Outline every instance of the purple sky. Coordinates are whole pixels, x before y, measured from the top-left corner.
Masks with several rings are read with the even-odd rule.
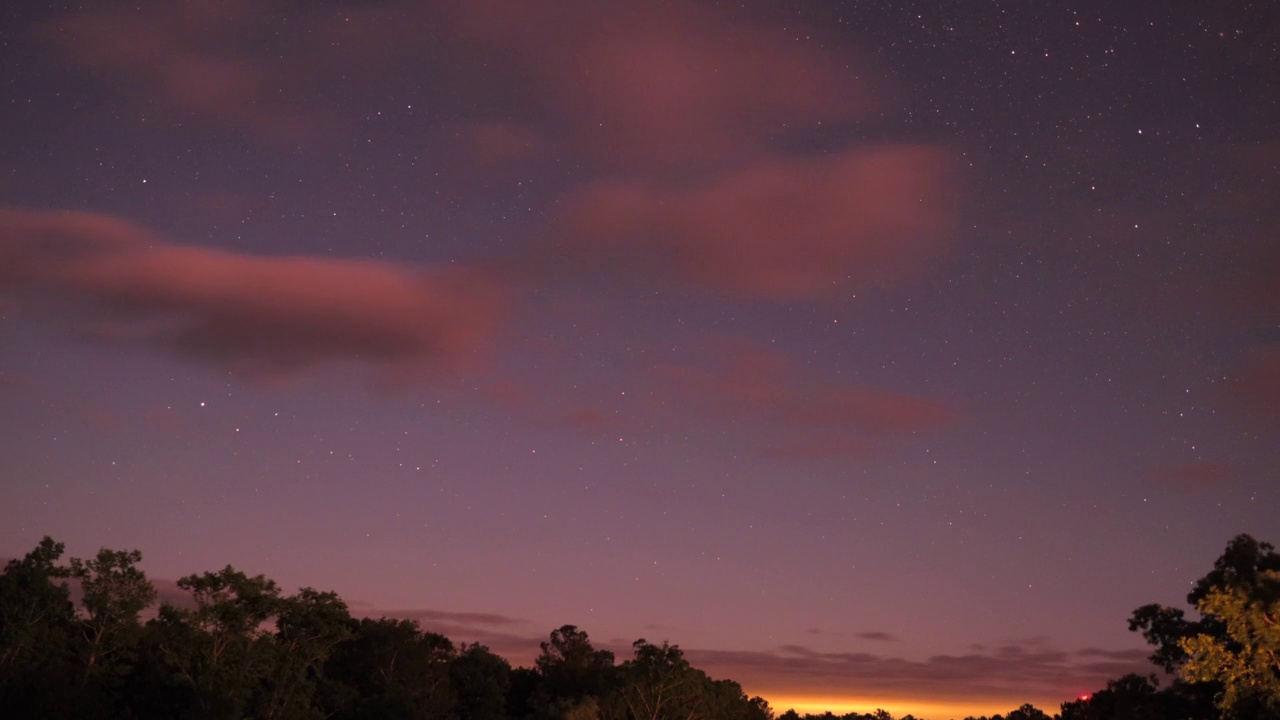
[[[1179,601],[1235,533],[1280,541],[1280,131],[1280,11],[1244,3],[914,3],[470,0],[284,3],[205,1],[5,5],[0,29],[0,555],[21,555],[48,533],[81,557],[101,546],[142,549],[147,573],[164,581],[229,564],[283,584],[337,590],[359,613],[409,615],[457,640],[480,640],[522,664],[551,629],[570,622],[622,653],[635,638],[678,643],[699,666],[786,706],[886,708],[936,717],[1058,703],[1145,665],[1145,648],[1124,622],[1138,604]]]

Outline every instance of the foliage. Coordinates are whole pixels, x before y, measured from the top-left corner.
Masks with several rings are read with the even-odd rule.
[[[1180,644],[1187,657],[1182,674],[1189,681],[1221,683],[1222,689],[1219,698],[1220,707],[1235,714],[1268,714],[1273,717],[1280,716],[1280,571],[1262,570],[1245,581],[1233,582],[1209,589],[1199,601],[1198,608],[1204,616],[1214,618],[1226,631],[1220,634],[1203,633],[1182,639]]]
[[[1139,607],[1130,619],[1130,630],[1140,631],[1156,649],[1150,659],[1168,672],[1175,672],[1192,688],[1179,688],[1197,706],[1205,695],[1213,694],[1219,708],[1230,716],[1243,718],[1280,716],[1280,593],[1280,556],[1269,543],[1258,541],[1246,534],[1233,537],[1211,571],[1195,583],[1186,600],[1199,611],[1200,618],[1189,621],[1181,609],[1154,605]]]
[[[507,698],[511,688],[511,666],[505,659],[489,651],[488,647],[478,644],[463,644],[449,668],[449,678],[457,699],[456,712],[459,720],[501,720],[506,717]]]
[[[625,712],[619,714],[631,720],[663,720],[678,718],[697,718],[706,715],[709,678],[689,664],[678,647],[664,643],[657,647],[641,639],[633,643],[634,657],[621,667],[623,683],[615,694]]]
[[[600,699],[615,687],[617,675],[612,651],[594,649],[587,634],[572,625],[565,625],[550,634],[549,642],[540,643],[541,652],[534,662],[540,678],[535,704],[541,707],[546,715],[558,715],[586,698]]]
[[[1150,659],[1167,672],[1175,674],[1187,659],[1187,654],[1182,644],[1183,640],[1202,635],[1222,639],[1226,631],[1225,626],[1213,614],[1207,614],[1195,621],[1187,620],[1183,609],[1152,604],[1135,609],[1129,621],[1129,630],[1140,632],[1155,649]],[[1269,543],[1260,542],[1248,535],[1242,534],[1232,539],[1209,573],[1197,581],[1187,598],[1187,604],[1197,608],[1201,601],[1212,592],[1233,587],[1248,587],[1254,584],[1261,573],[1280,570],[1280,556]]]
[[[422,631],[415,620],[382,619],[361,619],[355,624],[352,636],[337,648],[325,667],[329,676],[352,691],[351,696],[336,712],[337,718],[423,718],[446,717],[454,711],[455,697],[450,682],[450,667],[457,655],[453,644],[442,635]]]
[[[74,645],[75,614],[68,589],[60,580],[67,577],[68,569],[56,565],[66,548],[46,536],[33,550],[21,559],[9,561],[0,577],[0,706],[20,715],[35,717],[69,711],[64,702],[70,689],[65,681],[74,669],[70,652]]]
[[[143,558],[139,551],[114,551],[103,547],[94,558],[87,560],[71,558],[68,576],[79,581],[82,595],[81,604],[84,611],[79,621],[84,638],[81,683],[85,686],[95,675],[108,681],[111,676],[120,676],[128,671],[128,657],[140,637],[139,614],[153,604],[157,595],[156,590],[136,564]]]

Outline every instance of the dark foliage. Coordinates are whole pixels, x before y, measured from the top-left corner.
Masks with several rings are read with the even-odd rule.
[[[102,549],[95,558],[60,564],[65,547],[47,537],[25,557],[9,562],[0,576],[0,717],[106,720],[596,720],[770,720],[775,715],[763,698],[749,696],[732,680],[716,680],[691,665],[677,646],[636,640],[631,657],[618,664],[610,651],[595,648],[586,633],[569,624],[552,631],[532,668],[515,668],[480,644],[458,646],[408,619],[354,619],[338,595],[306,588],[286,597],[272,580],[227,568],[179,579],[178,585],[192,596],[183,608],[163,603],[144,624],[141,619],[157,594],[138,566],[140,552]],[[1246,619],[1259,612],[1268,619],[1278,599],[1258,588],[1280,588],[1280,557],[1271,546],[1243,535],[1233,539],[1212,570],[1196,584],[1187,600],[1202,612],[1194,621],[1178,608],[1150,605],[1135,610],[1129,624],[1154,646],[1153,663],[1172,673],[1191,668],[1201,677],[1216,663],[1239,662],[1250,645],[1240,640],[1241,620],[1215,608],[1234,608]],[[1155,676],[1125,675],[1091,696],[1063,704],[1059,720],[1253,719],[1270,717],[1274,707],[1266,669],[1251,685],[1176,681],[1162,688]],[[886,711],[804,716],[788,710],[779,720],[893,720]],[[1049,720],[1050,716],[1030,704],[984,720]]]

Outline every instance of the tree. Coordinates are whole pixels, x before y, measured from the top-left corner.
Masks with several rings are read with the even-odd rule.
[[[1201,633],[1181,640],[1180,645],[1186,656],[1182,674],[1187,680],[1218,682],[1223,686],[1217,702],[1222,709],[1236,715],[1261,714],[1273,717],[1280,715],[1280,571],[1261,570],[1244,579],[1226,582],[1224,586],[1210,587],[1198,603],[1199,612],[1226,628],[1223,634]]]
[[[1258,541],[1246,534],[1232,539],[1209,573],[1196,582],[1186,601],[1199,611],[1200,618],[1189,621],[1181,609],[1151,604],[1137,609],[1129,621],[1130,630],[1140,631],[1155,650],[1150,660],[1171,673],[1176,673],[1189,684],[1169,689],[1193,708],[1207,692],[1215,697],[1219,707],[1238,717],[1273,717],[1280,708],[1280,641],[1276,627],[1280,612],[1276,605],[1280,572],[1280,556],[1269,543]]]
[[[541,675],[536,669],[524,667],[517,667],[510,670],[510,686],[507,694],[506,709],[506,716],[517,720],[534,716],[537,702],[539,698],[542,679]]]
[[[351,636],[352,620],[345,603],[335,593],[303,588],[296,595],[280,600],[269,672],[252,705],[255,716],[270,720],[308,717],[316,703],[317,687],[325,681],[324,664],[338,645]]]
[[[739,683],[732,680],[709,680],[710,685],[705,687],[702,705],[706,713],[706,717],[718,720],[772,720],[774,716],[772,709],[764,698],[758,696],[748,697]]]
[[[138,640],[141,630],[139,614],[156,600],[156,590],[136,564],[142,560],[139,550],[119,551],[102,548],[94,558],[87,560],[73,558],[70,562],[69,576],[81,582],[83,616],[80,621],[84,639],[81,684],[86,685],[94,674],[127,672],[128,664],[118,663],[106,670],[107,662],[131,650]]]
[[[151,623],[156,649],[164,666],[165,683],[172,691],[185,697],[183,704],[193,705],[201,716],[238,716],[244,713],[274,659],[271,646],[274,641],[267,625],[282,609],[279,589],[275,582],[260,575],[251,577],[227,565],[223,570],[184,577],[176,584],[191,593],[196,608],[190,611],[164,603],[156,620]]]
[[[1086,697],[1063,704],[1060,717],[1064,720],[1156,720],[1163,717],[1158,706],[1158,684],[1154,676],[1142,676],[1134,674],[1129,674],[1108,682],[1106,688]]]
[[[449,668],[449,677],[457,699],[457,715],[460,720],[503,720],[507,717],[506,712],[507,695],[511,687],[511,668],[509,663],[480,644],[463,644]]]
[[[350,719],[446,718],[454,713],[456,702],[450,682],[449,669],[456,655],[454,645],[442,635],[423,632],[416,621],[383,618],[378,620],[362,619],[356,624],[351,637],[336,648],[324,669],[327,677],[350,688],[351,696],[335,710],[334,718]]]
[[[21,559],[8,562],[0,579],[0,673],[42,653],[50,647],[50,636],[62,634],[72,622],[74,610],[66,584],[54,581],[67,578],[67,569],[56,565],[66,547],[46,536],[34,549]]]
[[[551,632],[548,642],[540,643],[541,652],[535,661],[535,667],[541,677],[531,702],[537,712],[546,716],[559,716],[588,697],[599,700],[616,685],[617,672],[614,666],[614,656],[611,651],[594,649],[587,634],[572,625],[566,625]]]
[[[1152,604],[1135,609],[1129,621],[1129,630],[1140,632],[1155,649],[1150,660],[1171,674],[1177,672],[1188,657],[1182,645],[1184,639],[1204,635],[1222,639],[1227,629],[1213,616],[1204,616],[1198,621],[1187,620],[1182,609]],[[1212,591],[1235,587],[1248,587],[1254,584],[1260,573],[1267,571],[1280,571],[1280,556],[1269,543],[1258,541],[1245,533],[1232,539],[1220,557],[1215,561],[1214,568],[1197,582],[1187,597],[1187,603],[1194,608]]]
[[[48,717],[65,714],[64,703],[72,688],[66,683],[76,675],[70,664],[75,623],[74,608],[64,581],[69,571],[57,564],[66,547],[45,536],[34,549],[22,558],[8,562],[0,578],[0,707],[15,717]]]
[[[678,647],[665,642],[659,646],[641,639],[633,643],[634,656],[619,667],[619,685],[605,702],[605,717],[632,720],[772,720],[773,714],[767,702],[759,697],[749,698],[738,683],[731,680],[713,680],[701,670],[692,666]]]
[[[1169,673],[1175,673],[1185,659],[1185,654],[1180,644],[1182,639],[1194,633],[1196,625],[1188,621],[1183,610],[1156,604],[1149,604],[1135,609],[1129,620],[1129,630],[1141,632],[1145,640],[1155,648],[1149,659],[1153,663]]]
[[[1006,720],[1051,720],[1050,716],[1034,706],[1030,704],[1024,704],[1018,708],[1012,711],[1006,716]]]
[[[634,657],[621,666],[622,684],[618,694],[630,720],[663,720],[681,718],[691,719],[705,717],[711,681],[703,672],[692,667],[678,647],[665,643],[658,647],[641,639],[633,643]]]

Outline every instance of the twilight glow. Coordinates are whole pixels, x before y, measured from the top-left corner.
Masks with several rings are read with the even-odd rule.
[[[1233,535],[1280,540],[1280,242],[1280,92],[1274,65],[1275,7],[922,3],[632,1],[106,2],[18,4],[0,22],[0,459],[0,556],[19,557],[49,534],[76,556],[137,547],[163,598],[178,577],[230,565],[282,585],[338,591],[358,616],[396,616],[529,665],[551,629],[572,623],[621,656],[637,638],[676,643],[696,666],[767,698],[776,711],[885,710],[936,719],[1003,712],[1029,701],[1049,712],[1127,672],[1149,673],[1148,649],[1124,621],[1139,604],[1178,602]]]

